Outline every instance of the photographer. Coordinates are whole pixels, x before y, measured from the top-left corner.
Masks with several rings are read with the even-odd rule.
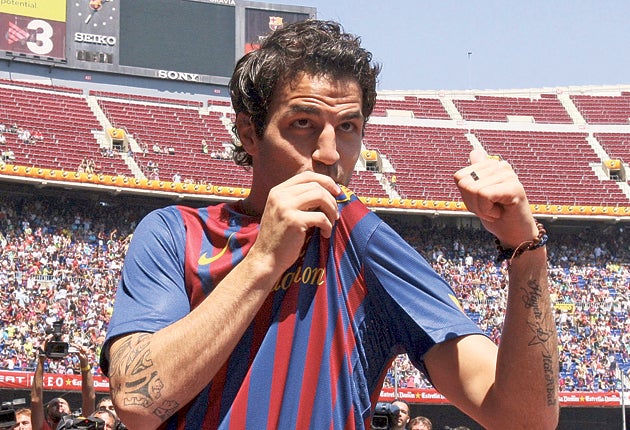
[[[104,430],[117,430],[118,426],[118,420],[116,416],[110,411],[105,409],[99,409],[92,414],[91,417],[100,418],[104,423]]]
[[[32,430],[31,421],[31,413],[30,409],[22,407],[16,408],[25,404],[25,399],[15,399],[11,401],[2,402],[0,406],[0,429],[23,430]]]
[[[97,405],[95,414],[100,411],[105,411],[110,413],[114,416],[116,421],[116,425],[115,430],[125,430],[126,426],[121,422],[115,409],[113,403],[111,396],[105,396],[100,399]]]
[[[406,430],[408,424],[410,420],[409,411],[409,404],[404,400],[400,399],[396,399],[391,403],[395,406],[398,407],[399,411],[396,421],[392,427],[395,430]]]
[[[50,348],[47,348],[47,343],[51,341],[52,337],[49,337],[44,344],[44,348],[38,351],[38,360],[31,391],[32,426],[34,430],[52,430],[56,429],[62,417],[72,413],[68,402],[62,398],[56,398],[48,402],[44,407],[43,398],[43,385],[44,365],[45,359],[61,359],[59,356],[50,357]],[[76,353],[79,359],[80,367],[82,378],[82,414],[86,416],[91,414],[95,409],[95,394],[93,377],[87,349],[79,345],[71,345],[72,349],[68,348],[68,353]]]
[[[400,409],[394,403],[378,402],[376,405],[370,421],[370,430],[390,430],[395,429],[399,419],[400,413]]]
[[[12,430],[32,430],[31,410],[27,408],[18,409],[15,413],[16,415],[16,423]]]

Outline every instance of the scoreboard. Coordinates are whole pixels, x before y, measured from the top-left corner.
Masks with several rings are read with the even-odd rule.
[[[221,85],[227,84],[237,59],[245,53],[257,47],[268,32],[280,26],[317,16],[315,8],[233,0],[0,0],[0,59],[47,64],[76,69]]]

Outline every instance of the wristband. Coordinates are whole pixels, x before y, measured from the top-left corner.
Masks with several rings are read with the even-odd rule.
[[[495,239],[499,253],[496,259],[497,262],[501,262],[508,259],[508,267],[510,266],[511,262],[522,254],[527,251],[534,250],[539,248],[545,246],[548,240],[548,236],[544,227],[540,222],[536,221],[536,225],[538,229],[538,236],[531,241],[522,242],[516,249],[504,249],[501,245],[499,239]]]
[[[81,371],[83,372],[87,372],[87,371],[91,370],[91,366],[92,365],[88,364],[84,367],[81,367]]]

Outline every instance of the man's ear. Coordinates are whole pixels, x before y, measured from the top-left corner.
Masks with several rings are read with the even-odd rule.
[[[238,113],[236,119],[236,127],[238,132],[238,136],[241,143],[246,152],[251,155],[253,150],[254,152],[257,147],[256,143],[258,140],[256,133],[256,128],[252,120],[251,121],[251,116],[245,113]]]

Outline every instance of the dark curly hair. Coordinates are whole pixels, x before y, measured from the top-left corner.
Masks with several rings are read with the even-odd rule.
[[[340,24],[332,21],[307,20],[285,26],[273,32],[265,39],[260,48],[245,55],[237,63],[229,85],[232,103],[236,114],[245,113],[249,115],[255,127],[257,136],[262,137],[267,123],[268,111],[277,83],[290,83],[297,75],[302,73],[334,79],[349,78],[356,80],[362,90],[362,113],[366,122],[372,112],[376,98],[376,84],[381,65],[372,62],[372,54],[360,46],[360,38],[344,31]],[[239,143],[235,141],[233,154],[236,164],[244,166],[252,166],[252,159]],[[231,130],[238,136],[235,123]]]

